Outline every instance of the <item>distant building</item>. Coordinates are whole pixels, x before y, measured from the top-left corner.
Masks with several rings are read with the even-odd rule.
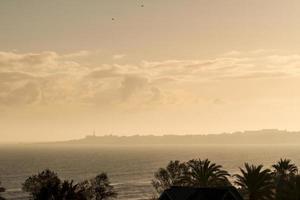
[[[98,137],[94,135],[93,135],[87,135],[86,134],[85,139],[94,139]]]
[[[91,135],[87,135],[86,134],[85,139],[93,139],[97,138],[95,131],[96,130],[93,130],[93,134]]]
[[[161,196],[160,196],[159,200],[243,200],[242,196],[239,193],[234,187],[225,187],[207,188],[203,188],[183,187],[172,187],[172,188],[165,190]]]

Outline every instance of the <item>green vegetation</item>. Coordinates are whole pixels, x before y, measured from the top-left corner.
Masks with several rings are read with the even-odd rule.
[[[299,200],[300,198],[300,175],[298,175],[298,169],[296,165],[290,162],[292,161],[288,159],[280,159],[276,164],[272,165],[274,172],[273,172],[275,180],[275,187],[277,192],[276,195],[276,199],[281,200]]]
[[[160,168],[154,175],[154,180],[152,180],[152,184],[153,186],[159,194],[160,193],[164,191],[164,190],[169,188],[172,186],[181,186],[185,185],[185,181],[184,183],[183,178],[187,172],[188,169],[185,163],[180,163],[180,161],[170,161],[166,168]]]
[[[204,160],[198,159],[196,160],[191,160],[186,162],[174,161],[170,161],[166,167],[167,168],[161,168],[154,174],[154,178],[152,181],[152,185],[158,193],[158,195],[164,190],[174,186],[210,187],[223,186],[227,186],[231,185],[229,178],[231,177],[233,181],[232,184],[237,187],[239,191],[245,200],[300,200],[300,177],[297,166],[287,159],[281,159],[269,169],[266,168],[262,165],[252,165],[245,163],[244,167],[240,169],[240,173],[231,176],[227,171],[222,168],[222,166],[212,162],[207,159]]]
[[[245,196],[247,196],[249,200],[257,200],[274,199],[274,192],[273,187],[274,189],[273,178],[271,172],[271,170],[267,169],[263,169],[263,165],[257,165],[259,166],[251,165],[247,164],[249,163],[245,163],[245,169],[241,168],[240,167],[241,175],[238,174],[234,175],[236,178],[235,184],[240,187],[241,191],[241,193]]]
[[[186,162],[181,162],[177,160],[169,162],[165,168],[158,169],[154,174],[154,178],[151,183],[157,192],[151,199],[155,200],[163,191],[173,186],[208,187],[236,186],[238,190],[245,200],[300,200],[300,176],[298,173],[298,167],[288,159],[281,159],[269,169],[261,165],[254,165],[245,163],[244,167],[240,168],[240,173],[231,175],[219,165],[207,159],[193,159]],[[28,177],[23,184],[23,191],[29,193],[32,200],[109,200],[117,198],[117,192],[111,184],[106,173],[102,173],[91,179],[76,183],[72,180],[61,180],[56,173],[48,169],[36,174]],[[5,188],[0,185],[0,193],[5,192]],[[0,196],[0,200],[4,200],[4,198]]]
[[[103,173],[90,180],[87,180],[80,183],[74,184],[74,182],[66,180],[62,181],[59,178],[56,173],[47,169],[41,172],[36,175],[31,176],[24,181],[23,186],[23,191],[30,193],[33,200],[108,200],[116,198],[117,194],[114,189],[109,180],[107,174]]]
[[[228,185],[229,183],[228,177],[230,176],[228,172],[222,169],[222,166],[217,164],[213,163],[207,159],[203,160],[197,159],[199,160],[191,160],[187,162],[188,169],[188,173],[186,174],[185,179],[186,180],[188,185],[199,187],[212,187],[219,186]]]

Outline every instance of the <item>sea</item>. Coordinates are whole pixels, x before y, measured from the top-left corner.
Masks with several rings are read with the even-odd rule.
[[[154,172],[161,167],[165,167],[170,160],[174,160],[187,161],[191,159],[203,159],[207,158],[214,162],[221,165],[232,174],[239,173],[239,167],[243,167],[245,162],[253,164],[262,164],[266,167],[270,167],[274,163],[281,158],[288,158],[298,165],[300,165],[300,145],[140,145],[128,146],[106,145],[69,145],[55,144],[47,145],[43,144],[39,145],[34,145],[21,144],[17,145],[0,145],[0,180],[2,184],[7,190],[2,196],[10,200],[28,199],[28,195],[21,190],[22,184],[26,178],[47,168],[55,171],[61,179],[71,179],[77,182],[92,178],[102,172],[106,172],[118,193],[118,199],[123,200],[139,200],[148,199],[156,193],[151,185]]]

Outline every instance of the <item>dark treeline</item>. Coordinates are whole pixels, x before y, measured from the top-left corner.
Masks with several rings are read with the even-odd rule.
[[[284,144],[300,144],[300,132],[291,132],[291,131],[267,129],[268,130],[249,131],[229,133],[218,134],[198,135],[167,135],[159,136],[151,135],[117,136],[110,135],[104,136],[97,136],[93,135],[87,136],[82,139],[60,142],[58,143],[65,144],[95,144],[118,145],[138,145],[145,144],[149,145],[162,144],[223,144]]]
[[[102,173],[98,175],[94,178],[77,183],[71,180],[62,180],[58,177],[56,173],[47,169],[35,175],[33,175],[27,178],[23,184],[22,190],[30,194],[30,199],[35,200],[108,200],[117,198],[117,193],[112,186],[106,173]],[[4,192],[6,190],[1,187],[0,191]],[[4,198],[0,196],[0,200],[4,200]]]
[[[219,165],[208,160],[194,159],[187,162],[174,161],[170,161],[166,168],[161,168],[156,172],[152,181],[152,184],[158,193],[159,194],[163,191],[173,186],[207,187],[211,187],[236,186],[238,190],[245,200],[300,200],[300,177],[297,166],[288,159],[280,159],[276,164],[272,165],[270,169],[266,168],[262,165],[252,165],[245,162],[244,167],[240,168],[240,173],[238,174],[231,175]],[[231,182],[228,180],[234,180]]]
[[[235,186],[238,190],[245,200],[300,200],[300,176],[298,173],[298,167],[288,159],[281,159],[269,168],[266,168],[262,165],[254,165],[246,163],[240,169],[240,173],[231,175],[220,165],[214,163],[207,159],[194,159],[186,162],[174,161],[170,161],[166,167],[158,169],[155,173],[152,184],[157,193],[152,199],[158,199],[158,196],[165,190],[173,186],[204,187],[214,187]],[[23,191],[29,193],[32,200],[110,200],[117,198],[117,192],[111,184],[106,173],[102,173],[92,179],[77,183],[69,180],[61,180],[55,172],[47,169],[35,175],[28,177],[25,181],[22,186]],[[0,182],[0,192],[5,192],[5,188],[2,187]],[[2,196],[0,200],[4,199]]]

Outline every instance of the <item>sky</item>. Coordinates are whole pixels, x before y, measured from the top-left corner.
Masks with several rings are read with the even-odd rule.
[[[204,134],[273,128],[292,130],[300,130],[300,36],[300,1],[292,0],[186,0],[53,0],[49,1],[33,0],[0,0],[0,142],[23,142],[64,140],[82,137],[95,131],[97,135],[174,134]]]

